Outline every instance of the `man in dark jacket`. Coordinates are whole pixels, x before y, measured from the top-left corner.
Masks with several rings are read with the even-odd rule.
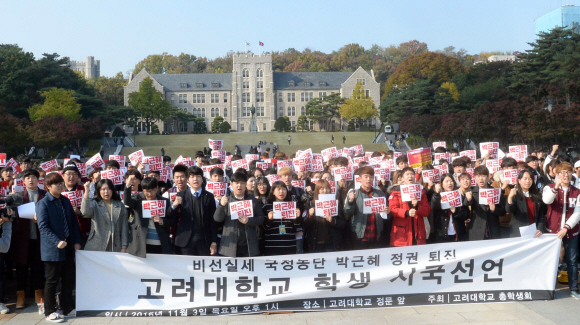
[[[190,187],[178,193],[173,205],[174,210],[179,207],[177,232],[175,240],[175,245],[180,248],[182,255],[205,256],[213,255],[217,254],[217,224],[213,218],[216,208],[216,203],[214,195],[203,188],[203,170],[196,166],[192,166],[187,171],[187,179]]]
[[[489,171],[486,166],[481,165],[474,169],[474,174],[476,182],[476,186],[472,187],[472,201],[465,200],[464,205],[471,206],[472,215],[468,230],[470,241],[488,239],[501,239],[501,234],[499,217],[506,214],[505,207],[506,206],[505,197],[500,195],[500,204],[495,204],[491,203],[487,204],[479,204],[480,190],[488,188],[492,188],[489,179]]]
[[[73,302],[72,295],[74,275],[74,253],[81,248],[81,234],[77,218],[69,199],[62,195],[64,187],[64,179],[57,173],[51,173],[44,178],[45,186],[48,192],[44,198],[37,203],[36,210],[41,243],[40,247],[42,260],[45,264],[46,281],[44,289],[44,304],[46,320],[57,323],[61,317],[56,311],[56,300],[55,296],[57,286],[60,281],[60,305],[62,309],[63,315],[68,315],[73,309]]]

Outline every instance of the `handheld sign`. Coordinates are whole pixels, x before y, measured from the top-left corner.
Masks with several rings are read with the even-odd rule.
[[[423,180],[424,182],[428,182],[435,183],[441,181],[441,175],[438,169],[435,169],[431,170],[422,170],[422,174]]]
[[[226,161],[225,160],[226,155],[226,151],[220,150],[212,150],[211,155],[212,158],[216,158],[220,160],[222,162]]]
[[[509,156],[519,162],[524,162],[528,155],[527,146],[528,145],[520,145],[516,146],[509,146]]]
[[[141,161],[144,156],[144,154],[143,150],[139,150],[139,151],[134,152],[128,156],[132,165],[135,166],[137,166]]]
[[[488,189],[479,189],[479,204],[484,205],[488,205],[491,203],[495,204],[499,204],[500,203],[500,199],[501,189],[497,188],[492,188]]]
[[[100,154],[101,153],[97,153],[86,162],[86,165],[90,166],[94,169],[100,168],[104,167],[105,164]]]
[[[437,149],[435,148],[440,147],[446,148],[446,142],[444,141],[440,141],[438,142],[434,142],[432,143],[433,149]]]
[[[142,201],[142,212],[143,210],[142,217],[144,218],[161,217],[165,217],[166,205],[165,207],[166,201],[164,200],[146,200]]]
[[[113,184],[115,185],[119,185],[123,183],[123,179],[124,173],[120,170],[103,170],[105,171],[101,171],[101,178],[106,179],[110,179]]]
[[[121,155],[109,155],[109,160],[114,160],[118,162],[121,168],[126,166],[126,163],[125,156]]]
[[[80,190],[75,190],[77,191],[63,192],[61,194],[69,199],[73,207],[80,208],[81,206],[84,191]]]
[[[504,180],[508,180],[510,185],[514,185],[517,184],[517,178],[519,170],[515,169],[510,169],[508,170],[503,170],[503,172]]]
[[[402,201],[405,202],[411,202],[413,198],[419,201],[421,200],[422,190],[422,185],[418,184],[411,184],[407,185],[401,185],[401,193]]]
[[[338,202],[336,199],[336,195],[332,194],[319,194],[318,200],[315,201],[315,214],[320,217],[324,217],[327,215],[334,216],[338,216]]]
[[[476,151],[474,150],[464,150],[466,151],[461,151],[459,155],[469,157],[472,162],[476,161]]]
[[[226,195],[227,187],[227,183],[223,182],[207,182],[206,189],[209,192],[213,194],[217,197]]]
[[[461,198],[461,194],[459,190],[453,190],[455,191],[443,192],[441,194],[441,209],[448,209],[452,207],[459,207],[462,205]]]
[[[208,139],[208,141],[209,147],[213,150],[221,150],[223,146],[224,140],[216,140]]]
[[[274,202],[273,205],[274,216],[272,217],[275,219],[295,219],[296,217],[296,203],[294,202]]]
[[[418,148],[420,149],[411,150],[407,152],[409,166],[413,168],[416,168],[430,164],[432,164],[431,155],[431,149],[429,148]]]
[[[253,205],[251,200],[242,200],[244,201],[240,201],[229,203],[230,212],[231,218],[232,220],[236,220],[240,217],[253,217]]]
[[[0,167],[6,167],[7,161],[7,157],[6,153],[0,153]]]
[[[498,157],[498,153],[499,143],[497,142],[486,142],[484,143],[480,143],[480,148],[481,156],[483,157],[489,153],[489,158],[492,159],[497,159]]]
[[[57,167],[58,165],[56,159],[41,163],[41,169],[42,167],[43,171],[48,172],[52,170],[52,169]]]
[[[353,180],[353,172],[351,168],[347,167],[336,167],[331,170],[335,180],[336,181],[344,180],[349,181]]]

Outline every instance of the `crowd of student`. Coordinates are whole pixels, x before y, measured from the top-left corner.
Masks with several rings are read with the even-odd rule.
[[[437,183],[424,180],[421,171],[435,168],[430,164],[416,169],[409,167],[406,155],[396,157],[393,151],[374,152],[358,164],[354,173],[360,177],[360,186],[357,190],[353,181],[340,179],[334,182],[333,168],[352,166],[352,160],[343,156],[327,159],[321,172],[296,171],[289,167],[276,168],[276,161],[295,158],[278,151],[272,158],[267,151],[259,157],[275,164],[265,170],[256,167],[256,161],[250,162],[248,170],[215,167],[205,176],[201,166],[222,164],[220,160],[198,152],[192,167],[181,164],[172,165],[170,157],[164,156],[163,165],[172,167],[172,180],[162,180],[159,171],[143,171],[143,165],[129,166],[124,176],[124,183],[115,185],[108,179],[101,179],[101,168],[95,168],[84,179],[76,165],[81,161],[75,158],[47,173],[37,167],[27,158],[20,158],[20,175],[13,175],[12,166],[1,169],[1,178],[11,186],[16,178],[24,179],[23,203],[36,202],[35,219],[20,218],[15,208],[0,211],[3,234],[0,249],[11,247],[0,254],[0,303],[4,293],[4,263],[8,272],[16,268],[17,296],[16,308],[24,308],[27,288],[34,290],[36,302],[44,301],[46,319],[58,323],[73,310],[74,252],[79,249],[128,253],[142,258],[148,253],[235,257],[264,256],[429,244],[434,243],[494,239],[520,236],[519,227],[535,224],[537,237],[546,232],[556,234],[563,240],[561,258],[567,264],[571,294],[578,300],[577,266],[580,201],[580,160],[558,155],[557,145],[546,158],[541,151],[532,152],[522,163],[508,157],[502,160],[501,169],[518,169],[517,183],[511,186],[501,171],[491,174],[485,162],[489,155],[472,162],[469,157],[458,157],[456,149],[449,150],[452,162],[443,160],[436,162],[447,167]],[[316,214],[315,203],[319,196],[334,193],[339,204],[337,216]],[[375,167],[367,163],[375,157],[395,161],[396,170],[391,171],[390,181],[382,179],[375,184]],[[275,219],[273,210],[274,202],[296,202],[296,219]],[[143,201],[162,200],[166,202],[164,217],[143,218]],[[254,215],[231,219],[229,203],[251,200]],[[364,198],[385,197],[388,203],[381,213],[363,213]],[[500,204],[480,204],[479,191],[486,188],[501,188]],[[402,198],[401,185],[422,184],[421,198],[408,202]],[[441,193],[460,190],[462,206],[442,208]],[[211,182],[228,182],[226,194],[219,197],[206,189],[206,183]],[[84,190],[81,206],[75,208],[62,192]],[[107,160],[104,166],[105,170],[122,168],[116,160]],[[58,307],[54,296],[60,282],[60,299]],[[304,180],[304,188],[294,186],[292,180]],[[270,183],[268,175],[277,175],[280,179]],[[9,312],[4,304],[0,304],[0,313]],[[244,158],[236,154],[230,160],[235,161]],[[474,186],[468,168],[473,168]],[[434,152],[445,152],[446,148],[438,147]],[[42,177],[45,190],[38,188]]]

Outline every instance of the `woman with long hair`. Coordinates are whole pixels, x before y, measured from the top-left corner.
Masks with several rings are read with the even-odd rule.
[[[254,195],[263,205],[267,204],[267,200],[271,187],[269,182],[267,178],[263,176],[256,178],[254,190]]]
[[[543,203],[542,198],[535,184],[533,172],[528,169],[524,169],[518,173],[517,184],[510,190],[506,205],[506,212],[513,214],[510,223],[510,237],[520,237],[519,227],[529,226],[534,223],[536,224],[536,232],[535,237],[539,237],[544,232],[546,220],[547,206]]]
[[[111,180],[107,179],[101,179],[96,185],[93,199],[89,198],[89,194],[92,181],[84,183],[85,189],[81,205],[81,212],[84,218],[91,218],[91,230],[84,250],[95,251],[126,252],[129,239],[129,230],[127,210],[124,205]]]
[[[297,218],[293,219],[274,219],[274,202],[291,202],[286,200],[287,192],[287,186],[282,181],[278,181],[273,184],[268,196],[267,203],[263,208],[263,212],[266,217],[263,224],[264,234],[264,256],[296,254],[296,238],[295,234],[298,228],[301,228],[302,217],[300,216],[299,209],[296,208],[296,212]]]
[[[441,182],[435,184],[432,197],[430,201],[432,212],[436,237],[435,242],[447,242],[462,241],[466,240],[466,236],[467,232],[466,228],[465,221],[469,216],[469,209],[463,206],[457,207],[451,207],[447,209],[443,209],[441,205],[441,193],[458,190],[453,174],[447,173],[441,176]]]
[[[308,214],[304,221],[305,233],[306,241],[309,253],[320,252],[328,252],[337,251],[342,249],[342,236],[341,232],[346,224],[344,216],[344,206],[338,202],[338,216],[324,215],[316,215],[315,201],[319,199],[319,195],[324,194],[331,194],[331,189],[330,185],[326,180],[320,179],[316,184],[313,197],[307,204]]]

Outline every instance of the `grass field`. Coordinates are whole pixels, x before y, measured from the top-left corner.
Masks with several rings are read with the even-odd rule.
[[[143,148],[145,155],[152,156],[161,154],[161,148],[165,148],[165,154],[175,159],[181,154],[185,157],[193,157],[196,151],[201,150],[205,147],[208,147],[208,139],[220,140],[224,140],[224,150],[229,151],[233,151],[235,144],[242,145],[251,145],[256,146],[260,140],[268,142],[268,145],[261,147],[265,150],[266,147],[270,147],[269,142],[277,143],[280,150],[288,154],[294,153],[297,150],[304,150],[310,148],[316,153],[320,153],[321,150],[332,146],[335,146],[340,149],[345,146],[350,147],[360,144],[364,147],[365,151],[375,151],[386,150],[386,144],[372,144],[374,137],[374,133],[370,132],[340,132],[334,133],[335,139],[335,145],[331,145],[331,136],[333,133],[326,132],[282,133],[273,132],[269,133],[258,133],[254,134],[246,133],[212,134],[186,135],[137,135],[136,140],[137,148],[129,147],[124,148],[121,154],[126,155]],[[290,134],[292,138],[291,145],[288,145],[287,138]],[[346,144],[342,145],[342,136],[346,135]]]

